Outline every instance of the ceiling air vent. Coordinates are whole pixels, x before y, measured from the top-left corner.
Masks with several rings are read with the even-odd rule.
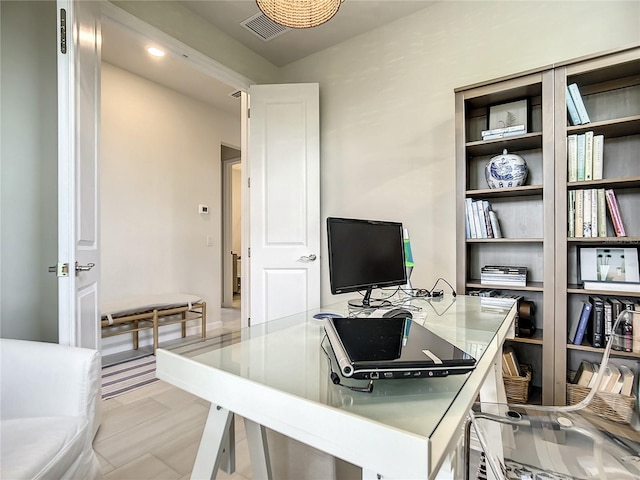
[[[274,22],[262,13],[258,13],[241,22],[241,25],[259,37],[264,41],[269,41],[285,33],[291,29]]]
[[[238,99],[241,97],[241,90],[237,90],[230,92],[228,95],[231,97]]]

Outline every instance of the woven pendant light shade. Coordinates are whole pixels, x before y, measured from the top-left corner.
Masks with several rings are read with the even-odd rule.
[[[290,28],[299,29],[315,27],[324,23],[331,19],[336,13],[344,0],[256,0],[257,5],[264,14],[276,23]]]

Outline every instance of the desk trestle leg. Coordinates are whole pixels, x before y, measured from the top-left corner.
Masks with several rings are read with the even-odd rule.
[[[245,418],[244,421],[247,440],[248,444],[251,463],[253,471],[253,478],[263,480],[272,480],[272,475],[265,427]]]
[[[221,468],[231,475],[235,470],[235,438],[233,417],[233,413],[228,410],[215,405],[211,405],[191,475],[191,480],[215,479],[218,469]]]

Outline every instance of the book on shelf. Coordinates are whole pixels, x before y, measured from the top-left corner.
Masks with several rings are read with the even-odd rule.
[[[635,353],[640,353],[640,315],[633,315],[632,318],[633,336],[632,351]],[[638,301],[634,303],[634,311],[640,311],[640,302]]]
[[[589,181],[593,179],[593,139],[594,135],[593,131],[588,131],[584,133],[585,141],[585,160],[584,158],[585,166],[584,171],[585,181]]]
[[[571,342],[575,345],[581,345],[584,339],[587,329],[588,324],[591,314],[592,308],[592,304],[588,302],[583,302],[582,308],[580,313],[577,327],[576,332]]]
[[[567,154],[568,176],[568,182],[574,182],[578,180],[577,173],[577,134],[571,134],[567,136]]]
[[[604,303],[601,297],[595,296],[589,296],[589,302],[592,306],[591,320],[588,325],[587,332],[588,330],[588,340],[594,348],[603,348],[605,344],[604,341],[605,336],[604,333]]]
[[[585,181],[585,147],[586,149],[585,141],[585,134],[578,134],[577,137],[577,181]]]
[[[583,204],[584,198],[584,190],[580,189],[575,191],[575,237],[579,238],[583,237],[583,214],[584,208]]]
[[[489,214],[492,210],[490,202],[483,200],[482,205],[484,216],[484,220],[486,225],[487,235],[488,238],[495,238]]]
[[[500,226],[499,221],[496,214],[495,213],[491,208],[489,211],[489,216],[493,234],[495,239],[496,238],[502,238],[502,235]]]
[[[617,237],[625,237],[626,233],[615,193],[612,189],[605,189],[605,195],[606,201],[610,214],[614,230]]]
[[[568,218],[567,216],[568,224],[568,238],[575,238],[575,190],[570,190],[568,193]]]
[[[594,388],[596,385],[596,381],[598,380],[598,376],[599,368],[600,368],[599,364],[593,364],[593,375],[590,380],[588,386],[587,384],[587,388]]]
[[[592,189],[585,189],[583,192],[583,210],[582,214],[583,220],[583,229],[582,236],[586,238],[592,237]]]
[[[615,321],[622,310],[622,304],[618,298],[608,298],[607,303],[611,305],[612,309],[612,314],[611,325],[610,329],[613,334],[612,328]],[[614,341],[612,345],[612,349],[620,351],[623,348],[618,336],[614,336]]]
[[[469,226],[469,236],[466,238],[478,238],[476,230],[476,226],[473,213],[473,198],[465,198],[465,207],[466,219]]]
[[[480,228],[480,238],[489,238],[487,232],[486,223],[483,205],[481,200],[479,200],[474,202],[474,206],[476,210],[478,217],[478,224]]]
[[[507,346],[503,350],[503,358],[505,361],[507,369],[507,376],[521,376],[518,360],[513,347]]]
[[[588,361],[582,360],[573,378],[572,383],[576,384],[580,386],[587,387],[589,384],[594,374],[594,365]]]
[[[620,371],[618,367],[613,363],[609,363],[606,368],[604,372],[603,378],[600,384],[599,391],[607,392],[611,393],[614,389],[620,376]]]
[[[620,381],[619,392],[613,392],[615,393],[619,393],[626,396],[631,396],[633,390],[634,376],[633,372],[630,368],[625,365],[619,365],[620,375]]]
[[[590,119],[586,109],[581,95],[579,89],[578,85],[575,83],[573,83],[568,86],[568,93],[571,97],[576,108],[578,115],[580,119],[580,124],[585,124],[590,123]]]
[[[606,237],[607,233],[606,210],[607,212],[605,189],[600,187],[599,189],[595,189],[597,200],[597,215],[597,231],[594,231],[597,237]]]
[[[599,180],[603,179],[603,161],[604,135],[593,135],[593,180]]]
[[[613,324],[612,307],[610,299],[606,299],[603,306],[604,318],[604,328],[605,342],[608,342],[610,337]]]
[[[579,115],[574,100],[567,86],[566,97],[566,103],[568,114],[568,119],[571,125],[579,125],[582,123]]]

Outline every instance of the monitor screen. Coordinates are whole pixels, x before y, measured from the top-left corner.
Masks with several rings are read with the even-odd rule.
[[[365,295],[360,306],[369,307],[372,289],[407,284],[407,276],[403,235],[403,225],[398,222],[380,221],[327,217],[328,253],[331,293],[338,294],[364,290]]]

